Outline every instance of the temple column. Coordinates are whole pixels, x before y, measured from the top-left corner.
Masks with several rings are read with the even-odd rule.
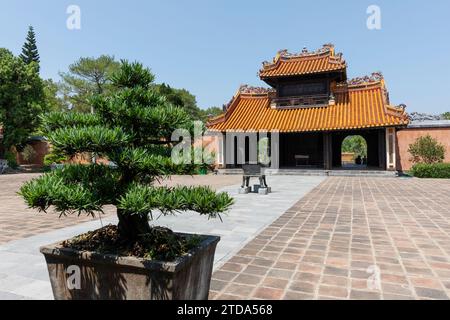
[[[379,168],[382,170],[387,170],[387,166],[386,149],[386,133],[385,129],[382,129],[378,130],[378,150]]]
[[[387,170],[393,171],[396,170],[396,129],[394,128],[386,128],[386,166]]]
[[[218,157],[217,161],[219,166],[226,168],[226,135],[222,133],[219,135],[218,136],[218,146],[219,150]]]
[[[323,132],[323,149],[324,169],[327,170],[331,170],[332,168],[332,144],[331,139],[332,141],[331,133],[327,132]]]

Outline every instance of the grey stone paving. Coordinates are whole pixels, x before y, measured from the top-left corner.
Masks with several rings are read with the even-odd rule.
[[[220,235],[222,239],[218,246],[215,259],[215,269],[219,268],[231,257],[263,230],[297,202],[301,198],[323,181],[325,177],[280,176],[268,177],[268,182],[274,192],[266,196],[254,194],[244,195],[238,195],[238,186],[225,187],[219,191],[227,191],[235,198],[236,202],[231,211],[223,217],[223,223],[218,220],[209,220],[194,213],[186,213],[177,217],[171,216],[160,218],[155,224],[169,227],[176,231],[183,232],[211,234]],[[38,250],[40,246],[63,240],[84,232],[101,227],[101,221],[93,221],[10,242],[0,247],[0,299],[53,299],[44,259]],[[115,217],[110,216],[103,219],[102,224],[116,223]]]
[[[285,299],[289,300],[308,299],[381,299],[390,300],[429,299],[450,299],[450,180],[353,177],[331,177],[302,199],[257,236],[213,274],[210,299]]]

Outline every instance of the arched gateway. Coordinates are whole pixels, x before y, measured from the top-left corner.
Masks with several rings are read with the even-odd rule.
[[[220,116],[210,120],[208,124],[208,130],[222,133],[220,150],[226,154],[235,150],[226,140],[227,133],[233,137],[237,135],[268,136],[271,141],[271,153],[279,158],[271,164],[282,168],[319,168],[328,170],[338,167],[342,167],[341,148],[343,140],[350,135],[360,135],[367,141],[367,166],[380,170],[396,170],[396,130],[408,125],[409,121],[404,108],[391,105],[383,77],[380,73],[375,73],[370,76],[347,80],[347,64],[341,54],[336,54],[333,45],[325,45],[320,49],[314,52],[303,51],[297,54],[280,51],[272,62],[265,62],[259,73],[261,79],[272,88],[258,88],[242,86],[228,105],[224,107],[224,113]],[[226,162],[223,166],[232,167],[240,164]],[[244,146],[244,155],[250,148]],[[235,159],[235,157],[225,157],[221,158]],[[249,159],[247,155],[241,158]]]
[[[346,169],[366,169],[368,166],[368,148],[366,139],[360,135],[349,135],[342,141],[341,148],[341,166]]]

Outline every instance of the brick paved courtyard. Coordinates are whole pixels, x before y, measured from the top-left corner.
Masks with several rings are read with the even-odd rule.
[[[57,229],[73,225],[92,220],[92,217],[83,216],[79,217],[75,216],[68,216],[60,219],[54,214],[37,213],[35,210],[28,209],[25,203],[17,194],[22,184],[27,181],[40,175],[38,174],[16,174],[12,175],[0,175],[0,245],[10,241],[29,237],[43,232]]]
[[[230,211],[220,219],[209,219],[194,212],[187,212],[175,216],[171,215],[162,217],[151,223],[157,225],[164,226],[176,231],[183,232],[220,235],[221,239],[217,247],[214,259],[215,263],[214,268],[218,269],[246,244],[280,216],[300,199],[326,179],[325,177],[295,177],[285,176],[271,177],[267,179],[274,188],[274,192],[266,196],[255,194],[242,195],[238,193],[241,177],[237,176],[222,176],[198,176],[192,177],[180,176],[174,177],[167,183],[172,185],[177,184],[208,184],[221,191],[230,193],[235,201]],[[39,251],[40,246],[64,240],[88,231],[96,229],[106,224],[117,224],[117,217],[112,214],[99,221],[80,222],[79,224],[50,231],[45,228],[41,228],[39,234],[32,236],[8,242],[0,246],[0,299],[53,299],[47,268],[43,255]],[[15,217],[26,221],[29,214],[44,215],[31,212],[23,212]],[[11,197],[10,202],[15,201],[19,204],[22,200],[18,197]],[[2,211],[0,206],[0,213],[9,216],[7,211]],[[16,179],[20,176],[11,176],[7,179]]]
[[[216,299],[449,299],[450,292],[450,181],[382,178],[356,178],[334,177],[326,180],[263,231],[213,275],[211,298]],[[376,274],[377,267],[380,271],[380,278]]]
[[[39,174],[16,174],[12,175],[0,175],[0,245],[10,241],[25,238],[42,233],[75,225],[89,221],[98,220],[88,216],[81,216],[73,215],[64,217],[60,219],[55,213],[39,213],[35,210],[28,209],[22,198],[17,195],[21,185],[25,182],[39,176]],[[170,180],[165,181],[164,184],[171,186],[179,184],[184,185],[209,185],[214,188],[218,188],[240,182],[240,177],[236,176],[197,176],[193,177],[189,176],[175,176]],[[104,217],[107,217],[115,212],[113,208],[106,208]]]
[[[333,177],[313,185],[311,191],[283,214],[296,198],[280,212],[281,216],[264,228],[234,256],[214,273],[211,294],[212,299],[450,299],[450,180],[421,180],[413,179]],[[70,217],[59,219],[51,214],[40,214],[28,209],[16,193],[22,183],[37,175],[22,174],[11,176],[0,176],[0,244],[23,238],[66,227],[89,221],[89,217]],[[215,189],[240,183],[240,176],[207,176],[203,177],[175,177],[166,184],[212,184]],[[247,202],[248,210],[260,212],[278,201],[284,191],[274,198],[251,205]],[[292,177],[290,184],[301,186],[306,183],[306,177]],[[42,278],[38,284],[48,291],[46,280]],[[286,184],[288,180],[274,179],[274,184]],[[12,261],[0,261],[7,270]],[[25,274],[38,272],[27,268]],[[5,248],[5,254],[14,254]],[[111,214],[105,221],[113,219]]]

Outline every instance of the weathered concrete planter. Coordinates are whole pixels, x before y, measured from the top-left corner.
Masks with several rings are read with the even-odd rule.
[[[151,261],[132,257],[120,257],[112,255],[106,255],[90,252],[85,252],[64,248],[58,244],[41,247],[40,251],[45,255],[54,296],[56,300],[108,300],[112,299],[121,300],[207,300],[209,292],[214,259],[215,249],[221,237],[213,236],[206,236],[205,240],[196,248],[186,255],[172,262]],[[79,269],[79,281],[77,282],[77,275]]]

